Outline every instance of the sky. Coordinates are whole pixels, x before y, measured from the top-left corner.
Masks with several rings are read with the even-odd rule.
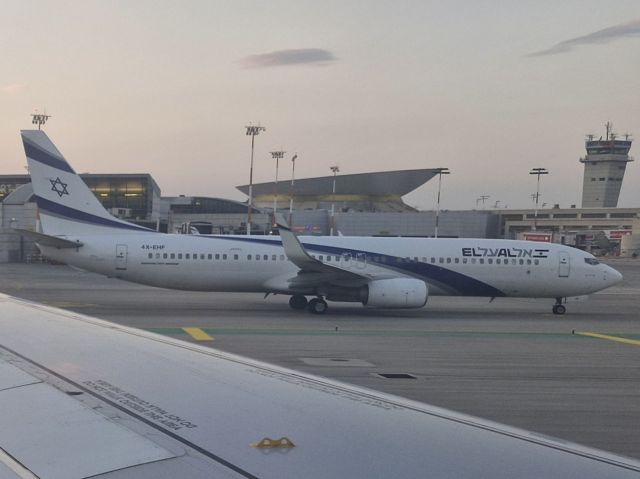
[[[166,1],[23,0],[3,3],[0,30],[0,174],[25,173],[25,160],[18,130],[32,128],[30,113],[45,111],[52,116],[44,129],[78,173],[151,173],[166,196],[181,194],[246,199],[234,186],[249,183],[250,145],[244,126],[259,124],[267,129],[255,138],[254,182],[274,181],[276,164],[268,152],[281,149],[287,152],[280,166],[280,179],[291,179],[291,157],[295,152],[297,178],[331,175],[330,166],[339,165],[342,174],[400,169],[448,167],[452,174],[443,178],[441,208],[472,209],[481,195],[489,195],[486,207],[530,208],[537,184],[529,169],[543,166],[551,172],[541,180],[540,203],[580,206],[585,134],[604,135],[604,122],[611,121],[617,134],[629,133],[638,138],[631,151],[639,160],[628,165],[618,206],[640,207],[640,24],[640,4],[637,0],[437,1],[380,1],[376,0]],[[407,203],[422,209],[434,209],[438,183],[433,180],[404,198]]]

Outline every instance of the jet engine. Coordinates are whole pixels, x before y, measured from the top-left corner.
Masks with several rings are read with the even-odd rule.
[[[425,282],[417,279],[407,278],[394,278],[392,279],[383,279],[373,281],[364,286],[361,294],[363,306],[377,308],[421,308],[426,304],[428,297],[428,289]]]

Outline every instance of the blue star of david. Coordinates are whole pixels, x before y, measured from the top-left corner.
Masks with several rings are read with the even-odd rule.
[[[67,184],[62,182],[58,176],[55,180],[48,180],[51,182],[52,186],[51,190],[55,192],[61,197],[64,195],[69,195],[69,194],[67,190]]]

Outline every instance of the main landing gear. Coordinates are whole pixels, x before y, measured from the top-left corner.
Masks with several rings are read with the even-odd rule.
[[[314,298],[307,302],[306,296],[297,294],[290,297],[289,304],[292,309],[298,310],[302,310],[306,308],[310,313],[317,314],[323,314],[328,310],[328,305],[322,297]]]
[[[561,315],[565,314],[566,311],[566,307],[562,304],[562,298],[560,298],[562,297],[556,298],[556,304],[553,306],[552,310],[553,314],[557,315]]]
[[[297,295],[290,296],[289,303],[290,307],[295,310],[301,310],[306,308],[308,303],[306,297],[302,295]]]

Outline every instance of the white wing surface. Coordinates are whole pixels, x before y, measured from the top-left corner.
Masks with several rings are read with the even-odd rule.
[[[640,462],[537,435],[423,404],[321,378],[80,315],[0,295],[0,476],[55,478],[275,478],[497,478],[639,478]],[[282,439],[287,447],[253,447],[265,438]]]

